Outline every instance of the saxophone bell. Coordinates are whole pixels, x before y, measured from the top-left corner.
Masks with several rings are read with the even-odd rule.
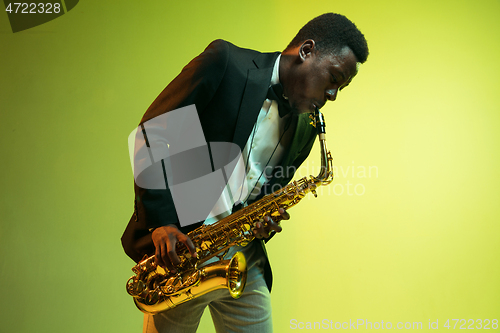
[[[221,260],[207,265],[200,268],[194,268],[173,276],[169,275],[164,269],[154,264],[154,256],[148,258],[142,261],[134,267],[134,271],[140,271],[139,275],[130,279],[127,283],[127,291],[132,296],[137,307],[140,311],[150,314],[154,314],[165,311],[185,302],[214,290],[227,288],[231,296],[236,299],[240,297],[245,287],[247,278],[247,266],[245,256],[240,252],[236,252],[230,260]]]

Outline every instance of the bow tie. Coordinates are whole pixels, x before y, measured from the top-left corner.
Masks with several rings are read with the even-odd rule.
[[[292,111],[292,108],[289,103],[287,99],[284,98],[283,92],[283,88],[282,84],[278,83],[269,87],[267,97],[268,99],[277,101],[278,105],[279,115],[281,118],[285,116]]]

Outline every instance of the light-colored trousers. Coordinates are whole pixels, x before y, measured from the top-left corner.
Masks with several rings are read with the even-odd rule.
[[[243,248],[238,246],[231,248],[225,258],[229,258],[237,251],[243,252],[247,260],[248,274],[245,290],[239,299],[233,299],[227,289],[216,290],[182,304],[165,312],[154,315],[145,315],[144,320],[143,333],[187,333],[196,332],[204,310],[208,305],[214,324],[217,333],[241,332],[248,333],[272,333],[271,303],[269,292],[265,282],[263,273],[264,264],[266,259],[261,244],[255,241]]]

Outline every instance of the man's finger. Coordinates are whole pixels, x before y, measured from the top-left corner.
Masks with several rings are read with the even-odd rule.
[[[289,214],[285,209],[281,208],[280,207],[279,212],[280,214],[282,219],[287,220],[291,219]]]
[[[263,219],[262,219],[257,222],[254,223],[254,227],[252,231],[255,237],[259,239],[263,238],[263,234],[262,236],[263,230],[263,223],[262,225]]]
[[[155,261],[157,265],[161,267],[165,267],[165,264],[161,256],[161,247],[157,246],[156,245],[155,252]]]
[[[169,237],[169,241],[167,243],[166,255],[168,259],[171,264],[171,266],[167,266],[172,274],[176,272],[175,266],[179,264],[180,264],[180,260],[176,252],[176,245],[177,241],[176,237]]]
[[[280,232],[282,231],[281,225],[280,227],[279,222],[275,222],[271,217],[267,216],[265,218],[267,222],[268,230],[268,235],[271,231]]]
[[[262,228],[258,228],[260,229],[253,229],[253,233],[256,238],[261,239],[263,237],[262,234]]]
[[[179,236],[178,235],[178,240],[184,244],[188,249],[190,253],[193,257],[197,258],[196,248],[195,247],[190,238],[183,234]]]
[[[164,268],[169,271],[172,270],[173,267],[168,258],[166,249],[165,244],[162,244],[156,247],[155,256],[155,261],[159,266]]]
[[[163,266],[166,270],[170,271],[175,270],[175,268],[172,264],[170,259],[168,255],[168,244],[163,243],[162,245],[161,243],[161,259],[163,262]]]

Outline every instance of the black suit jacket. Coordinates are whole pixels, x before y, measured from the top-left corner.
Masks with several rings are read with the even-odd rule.
[[[206,142],[231,142],[236,144],[243,150],[258,116],[269,87],[273,68],[279,53],[263,53],[237,47],[230,43],[222,40],[216,40],[207,47],[204,52],[190,62],[174,80],[165,88],[148,109],[142,119],[141,123],[172,110],[195,104],[197,109]],[[126,253],[136,262],[140,261],[145,254],[151,255],[155,253],[149,229],[169,224],[176,224],[185,234],[202,224],[196,224],[181,228],[179,224],[172,198],[169,190],[151,190],[140,188],[135,184],[135,198],[134,213],[122,237],[122,244]],[[292,171],[271,179],[269,186],[276,184],[283,186],[287,184],[293,176],[293,172],[307,157],[313,145],[316,133],[313,127],[309,125],[308,115],[294,116],[295,133],[292,142],[281,163],[282,167]],[[272,277],[269,264],[266,264],[266,281],[270,290]]]

